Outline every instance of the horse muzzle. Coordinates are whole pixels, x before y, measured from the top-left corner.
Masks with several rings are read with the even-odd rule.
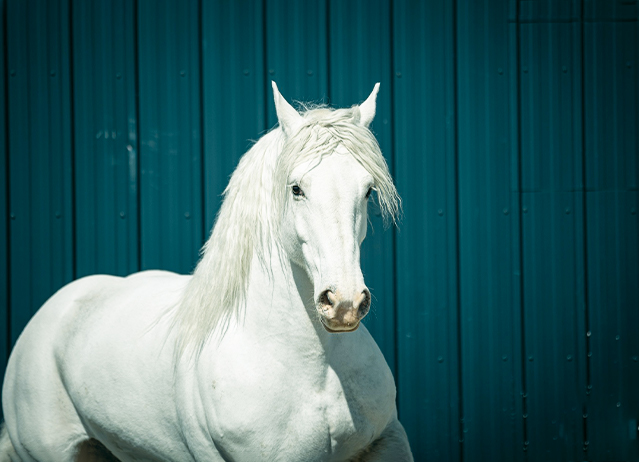
[[[317,307],[323,327],[330,333],[342,333],[355,331],[359,326],[360,321],[364,318],[370,309],[371,299],[370,292],[366,288],[353,297],[343,297],[339,290],[335,292],[329,289],[323,291],[318,298],[317,303]]]

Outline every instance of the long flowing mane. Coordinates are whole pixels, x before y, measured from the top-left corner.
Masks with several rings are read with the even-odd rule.
[[[224,192],[224,200],[211,234],[202,251],[202,256],[180,302],[172,311],[173,328],[177,330],[177,354],[181,355],[186,352],[197,355],[208,340],[214,335],[222,336],[232,320],[241,314],[245,306],[251,267],[255,255],[263,266],[270,262],[269,253],[274,245],[279,250],[279,227],[280,219],[289,199],[288,178],[292,170],[301,163],[316,160],[320,162],[323,156],[331,155],[340,144],[373,176],[380,208],[386,223],[395,221],[402,205],[376,139],[369,129],[359,124],[360,109],[356,106],[352,108],[335,110],[324,107],[307,108],[302,114],[305,124],[288,138],[279,127],[262,137],[241,159]]]

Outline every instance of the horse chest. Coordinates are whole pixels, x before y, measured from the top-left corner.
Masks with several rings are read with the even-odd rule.
[[[345,362],[325,366],[322,371],[310,373],[282,362],[270,362],[266,356],[258,356],[256,361],[222,365],[225,375],[211,381],[212,400],[206,404],[208,427],[213,430],[213,439],[236,460],[348,460],[377,438],[391,419],[395,409],[395,392],[393,379],[386,365],[364,363],[355,367]]]

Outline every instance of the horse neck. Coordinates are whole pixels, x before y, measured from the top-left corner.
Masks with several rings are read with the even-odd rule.
[[[314,348],[320,356],[324,357],[334,348],[334,338],[323,329],[318,321],[314,300],[312,283],[305,271],[295,264],[283,258],[275,250],[270,253],[270,265],[264,265],[255,256],[252,265],[244,322],[240,326],[258,338],[263,337],[276,338],[276,346],[297,351],[301,348]]]

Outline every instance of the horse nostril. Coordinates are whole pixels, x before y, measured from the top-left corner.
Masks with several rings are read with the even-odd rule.
[[[370,293],[367,288],[362,291],[362,293],[363,297],[359,304],[358,311],[358,315],[360,319],[364,317],[368,312],[370,308],[371,302],[371,297]]]
[[[330,290],[327,289],[320,294],[318,301],[321,306],[334,306],[337,300],[334,293]]]

